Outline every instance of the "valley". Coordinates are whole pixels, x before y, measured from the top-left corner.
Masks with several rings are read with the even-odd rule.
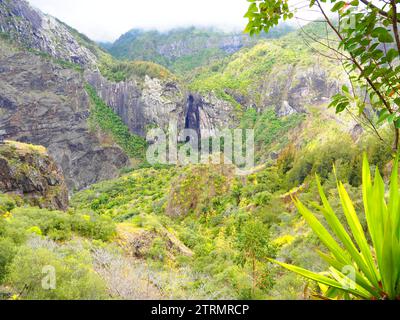
[[[98,44],[56,18],[43,13],[23,0],[0,0],[0,136],[6,140],[0,143],[0,299],[29,300],[194,300],[303,300],[324,296],[327,288],[278,266],[272,259],[319,273],[330,267],[317,251],[329,254],[294,202],[294,198],[321,208],[318,177],[333,211],[341,222],[346,222],[346,211],[342,207],[337,181],[343,181],[357,213],[363,213],[363,152],[367,155],[371,168],[380,168],[385,184],[389,181],[393,163],[392,130],[379,118],[383,115],[372,108],[359,113],[352,108],[340,113],[331,106],[332,99],[351,85],[348,73],[337,61],[315,53],[324,47],[319,41],[311,48],[304,40],[304,32],[323,40],[326,34],[315,21],[299,29],[284,24],[274,28],[268,34],[252,37],[243,33],[221,31],[211,28],[179,28],[166,32],[133,29],[114,42]],[[219,130],[253,130],[255,167],[242,175],[235,175],[235,163],[149,163],[145,152],[155,141],[145,139],[152,128],[167,132],[173,122],[179,131],[191,129],[201,141],[215,139]],[[41,287],[44,266],[52,266],[57,276],[57,287],[50,291]],[[177,141],[179,148],[189,141],[183,138]],[[367,229],[365,218],[359,215],[363,229]],[[317,218],[325,216],[322,209]]]

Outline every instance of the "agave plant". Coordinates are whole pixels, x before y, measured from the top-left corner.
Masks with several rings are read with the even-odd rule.
[[[317,176],[317,183],[319,192],[322,202],[322,206],[314,204],[314,207],[322,213],[329,228],[325,227],[307,207],[298,198],[294,199],[294,203],[306,221],[328,250],[329,254],[320,252],[320,256],[330,265],[329,271],[323,274],[314,273],[299,267],[272,260],[287,269],[329,288],[325,297],[332,298],[332,294],[340,292],[346,297],[360,299],[396,299],[400,300],[400,199],[398,185],[398,156],[395,161],[390,181],[389,193],[385,196],[385,185],[378,168],[373,179],[371,177],[370,167],[366,155],[364,155],[362,176],[363,182],[362,186],[364,210],[368,228],[369,236],[364,231],[351,200],[342,182],[338,182],[338,190],[344,214],[348,224],[347,228],[342,224],[330,205]]]

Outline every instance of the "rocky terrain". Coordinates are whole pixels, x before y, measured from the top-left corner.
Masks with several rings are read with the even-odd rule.
[[[120,59],[130,59],[151,61],[159,63],[177,73],[190,73],[192,69],[209,63],[213,60],[228,56],[236,52],[245,47],[249,47],[257,43],[260,38],[275,38],[292,31],[291,27],[284,25],[273,30],[267,35],[262,35],[257,38],[252,38],[238,31],[234,32],[227,32],[211,28],[201,28],[195,27],[183,28],[179,28],[164,32],[135,29],[129,31],[123,35],[112,44],[102,46],[114,56]]]
[[[375,113],[363,121],[355,114],[345,113],[337,116],[335,108],[327,108],[330,99],[346,81],[346,75],[336,61],[316,56],[315,51],[302,42],[300,31],[278,34],[267,39],[250,39],[243,36],[193,29],[174,30],[168,33],[133,31],[124,36],[113,46],[106,45],[115,58],[82,34],[63,23],[32,8],[23,0],[0,0],[0,299],[24,300],[181,299],[229,300],[304,299],[319,297],[324,289],[268,262],[271,258],[321,273],[329,268],[318,253],[325,250],[293,203],[295,197],[318,208],[318,186],[314,183],[317,174],[333,210],[343,222],[342,191],[336,189],[338,179],[343,182],[357,212],[362,212],[363,152],[371,161],[371,168],[386,168],[385,182],[393,165],[390,133],[385,125],[375,128],[378,132],[370,134],[368,120],[375,121]],[[187,165],[179,159],[177,165],[148,164],[144,155],[149,142],[144,139],[148,130],[157,127],[166,130],[171,122],[177,122],[179,129],[193,129],[201,139],[215,137],[218,130],[228,128],[253,129],[255,146],[253,168],[242,167],[236,153],[233,164],[200,163]],[[58,278],[55,290],[44,290],[41,277],[44,266],[54,266]],[[304,28],[314,35],[321,31],[319,25],[311,23]],[[216,151],[208,160],[222,159],[222,154]],[[125,57],[151,61],[118,60]],[[227,138],[220,145],[227,151]],[[241,144],[241,152],[249,151]]]
[[[160,56],[170,59],[177,59],[198,51],[198,45],[207,49],[218,47],[226,55],[239,51],[221,62],[213,63],[192,73],[190,77],[163,76],[150,72],[152,65],[143,70],[129,69],[123,80],[111,76],[118,73],[127,65],[115,60],[83,35],[54,18],[32,8],[23,0],[13,1],[1,0],[0,5],[0,28],[1,32],[0,63],[0,130],[6,138],[45,146],[63,170],[69,190],[79,190],[99,181],[117,176],[120,169],[130,165],[128,157],[116,143],[100,134],[93,132],[88,123],[92,107],[84,85],[89,84],[94,87],[99,97],[120,117],[131,133],[145,138],[148,128],[158,127],[166,130],[170,123],[177,123],[179,129],[194,129],[201,139],[213,136],[218,129],[237,127],[241,116],[248,108],[255,108],[259,112],[274,107],[278,115],[282,117],[301,112],[306,112],[309,105],[322,104],[338,90],[337,74],[331,72],[336,68],[324,61],[316,64],[302,45],[292,51],[285,49],[288,41],[295,43],[298,36],[289,34],[281,39],[269,40],[251,39],[243,35],[235,35],[194,29],[171,31],[168,35],[137,32],[130,32],[115,43],[114,49],[122,42],[131,44],[135,41],[163,38],[156,50]],[[249,44],[255,46],[238,50]],[[130,54],[136,51],[127,48]],[[255,73],[258,79],[251,78]]]
[[[4,144],[0,144],[0,192],[11,195],[19,196],[31,205],[46,208],[64,210],[68,209],[68,193],[62,172],[51,157],[49,157],[46,150],[42,147],[24,144],[7,140]]]
[[[101,98],[115,111],[134,134],[146,137],[146,130],[150,127],[159,127],[167,131],[170,121],[178,123],[179,128],[183,129],[185,115],[186,101],[186,95],[184,89],[176,81],[167,79],[165,80],[145,76],[141,83],[136,80],[131,80],[118,82],[113,82],[105,78],[98,72],[86,72],[86,80],[95,88]]]
[[[22,44],[29,48],[38,50],[46,53],[56,58],[86,66],[94,66],[97,58],[90,50],[80,45],[76,38],[69,32],[68,28],[53,17],[45,14],[38,10],[33,8],[24,0],[0,0],[0,31],[8,35]]]
[[[102,146],[101,142],[90,132],[87,122],[90,112],[90,104],[84,89],[85,82],[82,74],[77,71],[62,67],[47,59],[14,47],[5,40],[0,40],[2,44],[0,50],[0,130],[5,131],[5,138],[45,146],[64,172],[66,182],[70,190],[82,188],[102,179],[111,178],[117,175],[120,168],[129,165],[128,158],[118,146]]]

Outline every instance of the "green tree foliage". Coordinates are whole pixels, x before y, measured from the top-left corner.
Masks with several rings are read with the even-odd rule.
[[[280,146],[286,144],[288,140],[288,134],[290,130],[295,128],[301,124],[304,119],[304,114],[295,114],[284,117],[278,117],[274,109],[272,108],[267,108],[264,112],[260,113],[250,107],[243,115],[241,119],[241,127],[247,129],[254,129],[256,152],[256,162],[261,159],[265,160],[266,157],[265,152],[270,150],[272,144],[274,143]]]
[[[239,232],[238,237],[238,246],[243,256],[241,256],[243,263],[249,262],[251,266],[252,284],[252,295],[254,298],[256,287],[265,280],[259,278],[257,262],[265,262],[269,258],[275,257],[276,249],[269,241],[269,236],[268,238],[269,230],[261,221],[251,220],[244,225]]]
[[[188,75],[195,69],[199,67],[208,65],[213,62],[228,56],[234,51],[239,50],[240,46],[235,42],[232,47],[227,49],[222,47],[221,43],[229,43],[229,40],[236,38],[237,41],[241,41],[243,46],[252,46],[260,39],[251,39],[239,33],[227,33],[209,28],[199,28],[191,27],[189,28],[179,28],[171,30],[167,32],[132,30],[122,36],[114,43],[110,45],[107,49],[113,56],[119,59],[138,60],[150,61],[160,64],[179,75]],[[288,25],[284,25],[274,29],[270,33],[262,36],[264,38],[277,38],[284,35],[293,29]]]
[[[177,80],[168,70],[157,64],[151,62],[141,61],[117,61],[110,59],[102,61],[99,68],[103,76],[112,81],[117,82],[125,81],[133,79],[139,79],[143,81],[146,75],[151,78],[166,79],[170,79]]]
[[[100,299],[107,298],[104,284],[94,272],[89,250],[86,249],[100,244],[109,242],[115,235],[115,225],[111,218],[104,216],[100,216],[88,210],[83,211],[70,209],[68,212],[54,211],[27,206],[19,197],[0,194],[0,299],[9,298],[13,295],[19,299]],[[57,285],[56,289],[52,290],[43,289],[41,282],[44,277],[42,270],[47,266],[55,267]],[[75,239],[81,239],[79,243],[74,243]],[[6,292],[2,292],[5,287]]]
[[[16,290],[18,299],[39,300],[95,300],[107,298],[105,284],[94,271],[91,265],[90,256],[87,251],[73,251],[55,252],[46,248],[36,249],[21,247],[8,268],[8,273],[6,281]],[[54,284],[50,283],[54,274]],[[45,279],[47,275],[50,279]],[[53,275],[49,273],[54,271]]]

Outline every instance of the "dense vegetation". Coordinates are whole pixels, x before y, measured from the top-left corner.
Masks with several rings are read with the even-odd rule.
[[[325,275],[314,273],[301,268],[278,262],[282,266],[328,287],[323,295],[329,298],[344,297],[348,298],[353,297],[367,299],[386,299],[395,300],[400,298],[400,275],[399,271],[400,257],[399,226],[400,228],[398,178],[398,157],[394,163],[392,175],[390,181],[389,197],[386,204],[384,183],[378,168],[376,171],[375,178],[371,180],[371,173],[367,158],[364,155],[363,170],[363,198],[366,222],[370,233],[366,235],[354,206],[342,182],[338,182],[338,191],[344,214],[351,232],[346,230],[333,210],[317,177],[318,188],[323,206],[316,206],[323,214],[326,221],[329,226],[329,232],[321,223],[304,205],[301,201],[295,199],[295,204],[299,211],[321,241],[330,250],[329,255],[320,251],[320,255],[331,267],[329,272]],[[340,244],[331,236],[330,231],[341,241]],[[373,246],[369,244],[368,238],[370,238]]]
[[[1,298],[28,299],[96,299],[107,298],[106,286],[99,276],[95,273],[90,251],[97,246],[101,247],[115,235],[115,225],[109,217],[97,215],[92,212],[71,210],[67,212],[53,211],[26,206],[21,198],[17,196],[0,195],[0,292]],[[55,290],[47,290],[42,287],[42,281],[46,274],[44,270],[45,266],[51,266],[55,270],[57,277],[57,285]],[[79,272],[76,271],[79,265]]]
[[[255,105],[259,108],[269,107],[265,103],[274,104],[281,103],[280,99],[284,98],[285,86],[299,74],[313,69],[326,71],[328,79],[344,79],[344,74],[340,66],[323,57],[316,59],[314,50],[305,44],[303,38],[303,31],[298,30],[292,32],[277,39],[265,40],[259,40],[253,47],[245,48],[226,58],[215,61],[196,70],[187,77],[190,89],[201,93],[214,92],[218,97],[231,102],[238,102],[247,106]],[[311,23],[303,29],[316,37],[320,37],[321,30],[317,23]],[[268,102],[265,101],[275,87],[266,90],[268,83],[275,83],[277,88],[282,88],[280,93],[275,97],[271,96]]]
[[[137,60],[142,60],[154,62],[164,66],[176,73],[180,75],[189,73],[194,69],[201,66],[207,65],[211,62],[225,57],[238,50],[243,46],[249,46],[253,45],[258,41],[240,33],[227,33],[209,28],[205,29],[192,27],[190,28],[182,28],[171,30],[166,32],[150,31],[146,31],[135,29],[130,31],[122,36],[114,43],[106,46],[105,49],[118,59]],[[267,35],[261,36],[264,38],[277,38],[289,32],[293,29],[288,26],[283,26],[273,30]]]
[[[348,77],[351,88],[343,84],[342,93],[335,94],[329,107],[335,107],[337,113],[356,109],[359,115],[364,115],[381,144],[391,143],[396,157],[392,164],[392,173],[390,181],[389,194],[385,196],[385,184],[378,167],[375,171],[375,178],[371,179],[370,167],[366,156],[364,156],[362,174],[363,203],[366,223],[362,224],[355,208],[342,182],[337,182],[338,193],[347,224],[345,228],[328,201],[317,176],[318,191],[323,205],[313,204],[324,216],[328,229],[322,223],[301,201],[295,199],[295,205],[299,211],[329,252],[320,252],[320,256],[332,267],[324,275],[281,262],[274,262],[322,285],[320,297],[327,299],[343,298],[382,299],[400,300],[400,290],[399,255],[400,251],[399,232],[400,220],[398,204],[399,193],[398,182],[398,157],[400,137],[398,106],[400,105],[400,93],[398,83],[400,47],[398,0],[393,0],[381,5],[371,1],[353,1],[349,3],[344,2],[311,0],[309,6],[319,11],[322,15],[326,28],[331,30],[334,40],[327,32],[325,40],[321,42],[342,66]],[[246,16],[249,20],[246,31],[253,34],[269,30],[283,20],[292,19],[297,11],[290,7],[286,1],[279,0],[273,1],[251,1]],[[392,129],[392,140],[382,137],[378,131],[381,123],[386,121]],[[369,116],[368,112],[379,110],[379,120]],[[326,10],[337,13],[338,21],[333,21]],[[320,2],[326,3],[325,8]]]

